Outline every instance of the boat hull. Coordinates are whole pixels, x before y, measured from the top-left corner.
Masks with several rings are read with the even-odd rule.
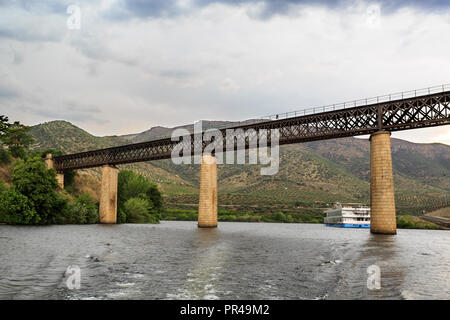
[[[353,224],[345,223],[341,223],[339,224],[326,224],[326,226],[334,227],[349,228],[370,228],[370,224]]]

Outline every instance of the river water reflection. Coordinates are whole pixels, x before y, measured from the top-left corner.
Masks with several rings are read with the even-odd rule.
[[[399,230],[396,236],[371,235],[368,230],[330,228],[315,224],[220,223],[218,229],[198,229],[195,222],[164,221],[158,225],[91,225],[45,226],[33,227],[0,225],[0,299],[449,299],[450,277],[450,235],[449,231]],[[64,273],[69,265],[79,266],[81,273],[81,289],[68,290]],[[381,290],[367,289],[367,268],[371,265],[378,265],[381,271]]]

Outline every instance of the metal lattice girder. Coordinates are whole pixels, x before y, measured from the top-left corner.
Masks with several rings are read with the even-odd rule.
[[[278,129],[280,134],[279,144],[287,144],[369,134],[380,130],[393,131],[444,125],[450,124],[450,90],[439,93],[426,95],[410,98],[314,114],[271,121],[260,121],[255,123],[229,128],[220,129],[226,145],[227,139],[226,130],[235,129],[244,129],[237,137],[245,139],[245,148],[249,148],[249,137],[239,135],[251,133],[248,129],[254,129],[257,133],[265,130]],[[61,156],[54,158],[54,168],[59,171],[96,167],[104,165],[114,165],[170,158],[173,149],[179,142],[166,138],[158,140]],[[186,143],[190,143],[192,152],[197,148],[203,150],[209,142],[194,138],[193,133],[189,139],[180,139]],[[239,148],[233,137],[234,150]],[[268,144],[270,144],[270,134],[268,134]]]

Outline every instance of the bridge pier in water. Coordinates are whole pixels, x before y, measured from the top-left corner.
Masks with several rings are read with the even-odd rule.
[[[118,182],[118,168],[108,165],[104,165],[102,168],[101,191],[100,197],[99,212],[99,219],[100,223],[116,224],[117,220],[117,204]]]
[[[53,159],[52,154],[47,154],[45,160],[45,164],[47,169],[55,168],[54,167],[54,163]],[[64,187],[64,173],[62,172],[57,172],[56,177],[59,186],[62,190]]]
[[[390,136],[390,132],[384,131],[379,131],[370,135],[370,191],[371,213],[371,221],[370,225],[371,233],[382,234],[396,234],[396,218],[393,175]]]
[[[217,161],[214,155],[208,154],[203,154],[202,159],[200,177],[199,207],[198,210],[198,227],[203,228],[210,228],[217,227],[218,221],[217,183]]]

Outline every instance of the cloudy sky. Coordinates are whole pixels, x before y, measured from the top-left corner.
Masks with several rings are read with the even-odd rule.
[[[242,0],[215,1],[211,0],[106,0],[100,1],[0,0],[0,113],[29,125],[59,119],[67,120],[95,135],[110,135],[140,132],[157,125],[176,126],[200,120],[239,120],[396,92],[450,83],[450,1],[387,1],[325,0],[319,1],[297,0],[286,1]],[[450,127],[445,127],[398,132],[392,136],[416,142],[440,142],[450,144]]]

